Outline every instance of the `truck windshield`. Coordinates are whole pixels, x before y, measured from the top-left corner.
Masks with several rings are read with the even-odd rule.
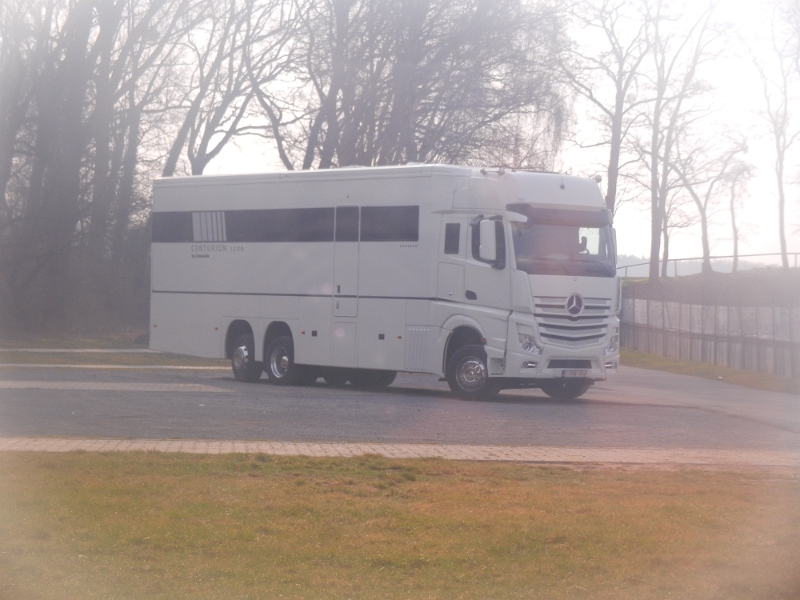
[[[512,223],[512,234],[516,260],[516,268],[530,274],[546,274],[601,277],[614,277],[616,273],[613,243],[607,213],[558,209],[531,209],[528,205],[528,210],[514,210],[528,216],[528,223]]]

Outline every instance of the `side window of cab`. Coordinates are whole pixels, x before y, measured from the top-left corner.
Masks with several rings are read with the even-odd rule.
[[[444,250],[444,254],[452,254],[456,255],[460,253],[460,223],[446,223],[445,229]]]

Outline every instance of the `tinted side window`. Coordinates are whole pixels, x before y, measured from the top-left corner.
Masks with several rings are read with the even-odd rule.
[[[193,220],[191,212],[154,212],[152,215],[152,242],[190,242],[194,241],[193,228]]]
[[[456,223],[447,223],[445,229],[444,254],[459,254],[460,224]]]
[[[227,241],[232,242],[324,242],[333,241],[334,208],[306,208],[304,209],[244,210],[238,211],[226,211],[225,218],[227,233]]]
[[[406,242],[419,241],[419,206],[391,206],[389,207],[363,207],[361,213],[361,241],[393,241]]]
[[[336,224],[335,241],[358,241],[359,237],[359,207],[337,207],[336,212]]]

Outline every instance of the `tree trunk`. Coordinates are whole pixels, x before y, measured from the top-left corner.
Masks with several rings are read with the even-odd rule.
[[[624,100],[624,90],[618,89],[616,98],[615,111],[612,119],[611,136],[611,144],[608,171],[607,174],[608,180],[607,185],[606,206],[613,214],[616,206],[616,199],[618,183],[623,120]]]
[[[710,260],[710,246],[708,228],[707,210],[704,209],[701,213],[701,233],[703,257],[702,264],[702,273],[706,275],[713,273],[713,269]]]
[[[738,249],[739,235],[736,220],[735,193],[735,181],[731,187],[730,211],[731,211],[732,236],[733,240],[733,257],[732,272],[736,273],[738,269]]]
[[[785,193],[783,177],[783,162],[784,158],[783,153],[779,152],[778,164],[776,166],[776,170],[778,189],[778,197],[779,237],[782,265],[785,270],[789,268],[787,245],[785,231]]]

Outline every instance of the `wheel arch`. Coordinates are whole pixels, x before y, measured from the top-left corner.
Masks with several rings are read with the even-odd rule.
[[[453,354],[461,347],[472,344],[483,345],[487,342],[476,324],[468,323],[464,323],[456,326],[451,332],[446,342],[443,357],[442,369],[445,373],[450,360]]]
[[[225,356],[227,359],[231,359],[233,354],[235,340],[241,335],[245,335],[248,334],[252,336],[254,335],[253,329],[249,322],[243,319],[234,319],[228,326],[225,341]]]
[[[268,346],[271,341],[277,337],[285,336],[290,338],[294,343],[293,335],[290,326],[284,321],[272,321],[267,327],[265,331],[262,347],[263,353],[261,354],[265,356],[267,346]]]

